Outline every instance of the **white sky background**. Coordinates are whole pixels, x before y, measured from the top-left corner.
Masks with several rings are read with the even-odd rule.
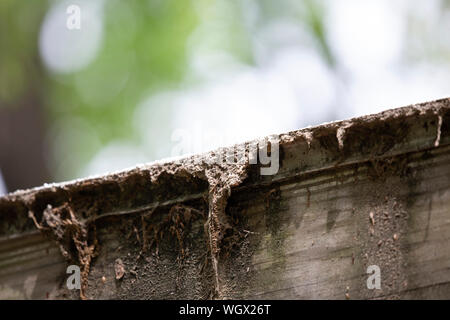
[[[81,174],[86,175],[121,169],[135,164],[186,153],[195,153],[269,134],[284,132],[322,123],[381,111],[390,108],[450,96],[450,64],[427,59],[427,44],[417,40],[432,38],[434,47],[450,47],[450,17],[440,18],[439,1],[334,0],[326,2],[326,32],[332,52],[337,61],[337,70],[332,70],[309,40],[305,30],[300,23],[287,20],[272,21],[252,34],[252,48],[256,61],[256,67],[243,66],[231,56],[213,45],[219,36],[216,30],[221,30],[220,19],[209,19],[206,13],[201,15],[202,23],[192,35],[189,45],[190,69],[185,82],[179,89],[160,93],[146,98],[136,109],[135,122],[143,143],[117,141],[101,149]],[[96,33],[84,35],[83,42],[86,47],[80,61],[68,60],[52,46],[46,37],[57,37],[51,30],[51,11],[41,31],[41,54],[51,70],[65,72],[78,68],[94,57],[102,28],[95,27]],[[173,112],[172,123],[149,123],[148,118],[159,118],[155,112],[161,104]],[[424,34],[416,38],[407,25],[407,16],[413,16]],[[250,5],[246,16],[251,24],[258,14]],[[156,149],[150,141],[157,135],[161,142]],[[416,60],[415,53],[426,58]],[[91,6],[97,16],[98,6]],[[201,79],[195,82],[190,79]]]
[[[438,98],[450,96],[449,73],[449,65],[437,65],[424,61],[417,63],[407,60],[407,42],[416,35],[407,34],[406,15],[411,14],[417,17],[424,28],[433,21],[438,21],[439,5],[440,1],[390,1],[384,0],[370,1],[342,0],[330,2],[329,18],[327,31],[332,48],[339,62],[348,73],[349,77],[348,91],[344,100],[350,108],[340,115],[345,118],[360,115],[379,112],[386,109]],[[450,44],[450,27],[447,23],[447,28],[431,28],[429,36],[437,41],[443,34],[445,43]]]

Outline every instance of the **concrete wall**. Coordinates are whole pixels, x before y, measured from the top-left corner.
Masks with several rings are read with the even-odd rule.
[[[80,264],[83,278],[81,297],[96,299],[206,299],[210,298],[279,299],[347,299],[450,298],[450,98],[393,110],[376,115],[327,124],[278,136],[280,168],[275,175],[261,175],[261,164],[235,164],[208,164],[192,161],[210,159],[214,152],[175,162],[152,164],[102,177],[52,185],[14,193],[0,199],[0,298],[80,298],[80,290],[67,290],[65,268],[70,264]],[[381,289],[367,289],[367,268],[372,265],[380,267]]]

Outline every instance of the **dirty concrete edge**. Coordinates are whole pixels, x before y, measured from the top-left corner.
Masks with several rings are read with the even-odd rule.
[[[340,148],[343,147],[346,130],[357,124],[369,124],[373,122],[387,121],[402,118],[406,118],[415,116],[419,117],[431,114],[435,115],[438,122],[439,126],[436,136],[435,146],[438,146],[441,133],[440,127],[443,123],[442,116],[443,113],[450,110],[450,98],[444,98],[440,99],[386,110],[379,113],[361,116],[348,119],[330,122],[285,133],[270,135],[277,136],[280,140],[280,146],[295,143],[300,139],[310,143],[316,133],[335,129]],[[0,197],[0,208],[1,210],[2,201],[15,200],[26,197],[32,194],[39,192],[51,191],[60,188],[66,190],[88,184],[95,185],[105,183],[128,175],[136,172],[154,169],[155,172],[161,172],[166,167],[189,162],[197,162],[208,158],[222,149],[233,148],[239,145],[255,143],[260,139],[243,142],[239,144],[213,150],[200,154],[176,158],[169,158],[138,165],[126,169],[120,170],[103,175],[98,175],[56,183],[47,183],[43,185],[24,190],[20,189],[9,193]]]

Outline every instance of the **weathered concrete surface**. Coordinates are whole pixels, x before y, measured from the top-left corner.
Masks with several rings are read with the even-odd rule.
[[[97,299],[262,298],[326,299],[407,298],[450,298],[450,98],[388,111],[380,114],[327,124],[280,135],[280,170],[274,176],[260,176],[259,165],[250,165],[247,158],[241,164],[212,164],[198,163],[189,158],[176,162],[150,164],[110,175],[16,192],[0,199],[0,298],[79,298],[80,292],[65,289],[65,266],[69,263],[80,264],[85,276],[82,297]],[[381,290],[369,290],[366,285],[368,265],[378,265],[381,269]],[[115,265],[118,258],[124,263],[125,275],[118,281],[115,276]],[[217,151],[195,157],[207,161]]]

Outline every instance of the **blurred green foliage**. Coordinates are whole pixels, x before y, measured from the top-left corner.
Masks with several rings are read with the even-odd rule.
[[[102,47],[95,60],[79,72],[67,75],[59,75],[56,81],[51,78],[49,90],[51,114],[51,119],[60,119],[68,116],[83,120],[94,131],[95,137],[86,137],[81,131],[78,138],[71,139],[70,149],[62,152],[75,152],[78,158],[76,162],[82,162],[78,165],[74,163],[74,172],[68,172],[64,178],[76,175],[81,166],[87,162],[100,147],[116,139],[138,139],[132,123],[133,112],[137,104],[149,93],[181,80],[186,67],[186,41],[197,22],[192,2],[187,0],[152,1],[153,3],[136,0],[130,1],[105,1]],[[101,145],[91,143],[97,140]],[[163,122],[168,119],[158,119]]]
[[[40,63],[38,55],[38,36],[42,19],[47,9],[47,2],[42,0],[28,1],[2,0],[0,3],[0,107],[13,107],[19,99],[35,86],[40,85],[42,75]]]
[[[136,106],[149,95],[180,83],[186,72],[188,38],[199,23],[199,12],[205,11],[214,19],[223,19],[222,8],[228,10],[228,16],[236,18],[222,21],[220,40],[215,45],[220,46],[245,62],[252,62],[252,57],[248,34],[239,17],[242,13],[240,1],[184,0],[129,0],[125,1],[109,0],[104,2],[102,42],[100,50],[94,60],[86,67],[79,71],[66,74],[53,74],[42,66],[38,51],[39,31],[46,13],[57,1],[45,1],[41,0],[27,1],[1,0],[0,5],[1,20],[0,37],[1,41],[0,60],[0,106],[14,106],[18,99],[30,90],[38,91],[43,100],[48,127],[60,122],[53,134],[53,157],[56,163],[64,161],[69,163],[63,166],[63,170],[53,170],[56,174],[55,179],[66,179],[76,177],[83,167],[101,147],[115,140],[132,140],[137,141],[141,138],[133,126],[133,116]],[[171,114],[169,109],[157,112],[159,123],[168,123]],[[83,126],[89,128],[89,132],[82,131]],[[78,128],[77,122],[83,122]]]

